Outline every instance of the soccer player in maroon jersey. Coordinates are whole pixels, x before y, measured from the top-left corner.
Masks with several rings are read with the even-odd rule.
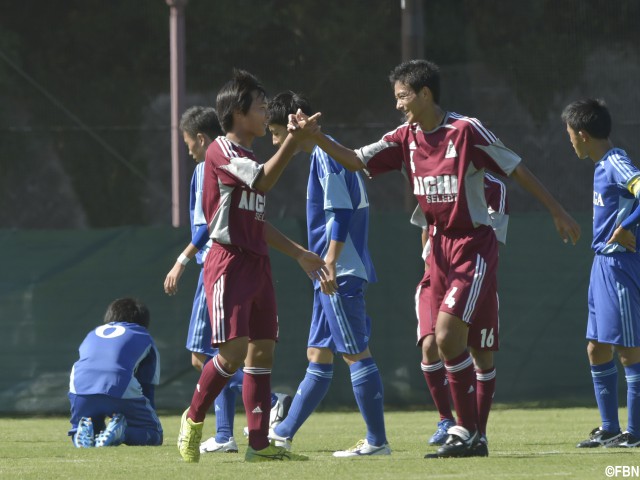
[[[435,338],[435,325],[432,320],[431,307],[430,275],[428,257],[431,247],[429,240],[428,225],[421,209],[417,206],[411,218],[411,223],[422,228],[423,259],[425,263],[425,272],[416,290],[416,313],[418,320],[417,345],[421,347],[422,356],[421,369],[440,417],[437,430],[429,440],[429,445],[442,445],[448,437],[447,430],[455,425],[449,400],[450,392],[444,364],[440,358]],[[476,372],[476,401],[478,416],[479,441],[473,452],[473,456],[488,456],[488,444],[486,429],[495,391],[496,375],[493,352],[499,350],[499,321],[492,311],[497,310],[497,304],[485,302],[486,311],[476,311],[474,320],[470,327],[468,341],[470,353],[474,362]],[[485,176],[485,194],[491,224],[499,244],[506,244],[508,222],[509,218],[506,185],[499,179],[487,172]],[[483,315],[492,320],[490,324],[482,321]]]
[[[264,164],[258,164],[251,148],[254,138],[266,135],[267,119],[267,104],[265,90],[255,77],[246,71],[236,70],[232,79],[223,86],[217,97],[217,111],[221,125],[226,134],[215,139],[207,149],[204,168],[203,209],[213,243],[205,260],[204,282],[212,327],[212,345],[219,347],[219,353],[204,365],[190,405],[182,417],[178,445],[181,456],[187,462],[199,462],[203,421],[212,403],[229,379],[244,363],[244,376],[242,392],[248,422],[249,444],[245,457],[245,461],[308,460],[305,456],[292,453],[270,444],[267,436],[271,399],[271,370],[278,331],[275,296],[271,273],[267,244],[298,260],[302,268],[314,279],[325,264],[322,259],[289,239],[265,221],[265,195],[275,184],[291,158],[299,150],[299,144],[318,128],[313,115],[307,126],[289,135],[274,156]]]
[[[336,143],[318,131],[315,135],[318,146],[347,168],[354,171],[366,169],[372,177],[395,169],[405,172],[428,223],[434,226],[430,237],[432,248],[430,259],[433,315],[436,320],[435,336],[440,356],[444,362],[457,416],[457,425],[449,429],[447,440],[432,457],[457,457],[473,455],[479,439],[475,389],[476,379],[472,360],[467,349],[470,325],[487,302],[495,302],[497,285],[497,241],[490,224],[484,190],[484,170],[504,176],[511,176],[547,208],[562,239],[575,244],[581,234],[579,226],[532,173],[522,164],[520,157],[508,148],[476,119],[446,111],[439,106],[440,84],[439,68],[434,63],[424,60],[411,60],[396,67],[390,74],[396,100],[396,108],[406,116],[406,122],[377,142],[354,151]],[[291,118],[289,130],[306,127],[306,116],[300,112]],[[484,322],[494,321],[483,317]]]

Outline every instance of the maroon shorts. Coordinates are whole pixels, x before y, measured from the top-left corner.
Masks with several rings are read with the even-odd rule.
[[[247,337],[251,340],[272,339],[277,341],[278,331],[277,310],[269,257],[252,253],[234,246],[214,243],[207,255],[204,267],[204,283],[212,330],[212,345],[215,346],[238,337]]]
[[[489,227],[479,227],[463,234],[438,233],[431,237],[432,253],[429,259],[430,263],[429,271],[431,292],[430,303],[431,318],[436,320],[439,310],[448,313],[461,319],[470,326],[468,345],[476,349],[491,350],[499,350],[499,326],[497,284],[498,248],[495,232]],[[428,332],[429,324],[424,327],[419,327],[419,331]],[[435,322],[430,320],[432,333],[435,328]],[[421,285],[426,281],[423,277]]]

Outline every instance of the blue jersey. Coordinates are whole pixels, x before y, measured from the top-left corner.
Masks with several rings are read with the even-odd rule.
[[[331,238],[331,232],[335,217],[335,211],[343,209],[352,211],[344,247],[337,262],[337,277],[349,275],[361,278],[368,282],[376,282],[376,276],[369,252],[367,242],[369,222],[369,204],[364,184],[360,174],[348,171],[319,148],[315,147],[310,158],[310,172],[307,191],[307,220],[309,249],[323,258],[326,255]],[[314,286],[319,287],[317,280]]]
[[[625,248],[616,243],[607,246],[607,242],[615,230],[629,215],[638,205],[638,198],[640,198],[640,171],[631,163],[625,151],[617,148],[613,148],[607,152],[601,160],[595,164],[593,200],[594,207],[593,218],[593,236],[592,249],[599,254],[606,254],[616,252],[626,252]],[[631,231],[638,237],[638,226],[631,226]]]
[[[79,395],[89,395],[102,394],[117,398],[129,399],[143,397],[142,384],[158,385],[160,373],[160,357],[154,342],[147,329],[137,324],[122,322],[113,322],[99,327],[88,334],[79,348],[80,358],[73,366],[70,379],[70,392]]]
[[[191,179],[190,192],[190,218],[192,238],[195,237],[198,230],[202,225],[208,225],[202,207],[202,197],[204,173],[204,161],[197,164]],[[213,241],[209,240],[205,246],[196,253],[196,260],[198,264],[203,264],[207,253]]]

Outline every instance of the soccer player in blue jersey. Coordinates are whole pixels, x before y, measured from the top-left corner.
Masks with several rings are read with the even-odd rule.
[[[198,264],[202,266],[212,242],[209,238],[208,226],[202,208],[202,200],[204,165],[206,150],[216,137],[223,134],[215,111],[212,107],[194,106],[183,112],[179,126],[190,154],[197,164],[191,179],[190,194],[190,217],[192,240],[178,257],[173,267],[165,278],[164,289],[167,294],[174,295],[178,290],[178,284],[188,262],[195,257]],[[239,369],[225,386],[214,402],[216,418],[216,435],[203,442],[200,447],[200,452],[237,453],[238,447],[233,435],[233,428],[237,396],[242,393],[243,370]],[[219,350],[211,346],[211,327],[203,281],[203,269],[201,268],[192,310],[187,339],[186,348],[192,352],[192,365],[200,372],[204,364],[217,354]],[[274,426],[286,416],[291,399],[288,395],[272,393],[272,410],[270,416],[270,424]]]
[[[371,330],[371,321],[365,310],[364,294],[367,284],[377,280],[367,245],[369,206],[364,184],[360,174],[347,171],[311,141],[301,143],[302,150],[310,154],[310,172],[307,190],[307,220],[309,249],[324,258],[328,275],[314,282],[314,303],[307,352],[309,363],[305,376],[298,388],[287,418],[270,432],[270,437],[278,445],[290,449],[294,435],[323,399],[332,381],[334,355],[338,352],[349,366],[354,395],[367,427],[367,436],[350,449],[333,452],[335,457],[388,455],[392,452],[386,439],[383,409],[383,387],[379,371],[368,347]],[[281,145],[287,135],[288,116],[300,110],[310,116],[312,112],[307,99],[292,92],[282,92],[269,101],[269,129],[272,133],[274,145]]]
[[[609,138],[611,127],[611,118],[607,107],[602,100],[588,99],[571,103],[563,111],[562,118],[577,156],[581,159],[590,158],[595,164],[593,196],[593,235],[592,248],[595,253],[590,280],[588,299],[589,311],[586,337],[588,341],[587,351],[595,393],[602,424],[591,432],[589,438],[579,443],[577,448],[608,447],[640,447],[640,256],[636,250],[640,219],[640,171],[631,161],[625,151],[615,147]],[[625,433],[621,432],[618,415],[617,380],[618,376],[614,355],[614,349],[624,369],[627,385],[628,424]]]
[[[103,324],[89,333],[79,347],[80,358],[72,367],[68,398],[71,405],[71,428],[68,433],[76,447],[81,448],[115,446],[120,444],[157,446],[163,443],[163,430],[155,411],[154,386],[159,383],[160,367],[159,355],[154,342],[148,331],[150,314],[146,306],[131,297],[114,300],[107,308]],[[112,418],[105,426],[107,416]]]

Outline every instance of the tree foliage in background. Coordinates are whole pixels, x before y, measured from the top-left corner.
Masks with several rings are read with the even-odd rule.
[[[145,129],[154,128],[168,139],[169,121],[164,103],[157,101],[169,94],[169,9],[164,0],[26,0],[0,3],[0,52],[85,123],[82,128],[0,58],[0,225],[26,227],[75,225],[64,221],[64,202],[52,209],[61,213],[40,218],[35,214],[18,223],[9,211],[32,198],[37,205],[58,195],[52,176],[50,185],[33,175],[49,161],[66,181],[69,201],[84,212],[87,227],[148,224],[149,178],[159,162],[168,162],[168,147],[141,148],[141,144],[157,142],[158,136],[144,136]],[[203,93],[213,104],[216,90],[228,79],[234,66],[256,72],[271,94],[288,88],[309,94],[315,108],[322,111],[325,125],[358,126],[364,124],[397,124],[398,118],[387,76],[401,58],[400,2],[396,0],[323,2],[315,0],[189,0],[186,9],[187,93]],[[598,48],[638,50],[640,2],[596,0],[529,0],[525,2],[425,0],[425,55],[445,68],[458,65],[479,64],[510,87],[535,122],[543,123],[551,116],[557,117],[557,96],[579,85],[587,57]],[[84,131],[86,126],[119,153],[110,153]],[[153,187],[170,200],[168,177]],[[493,107],[477,102],[484,112]]]

